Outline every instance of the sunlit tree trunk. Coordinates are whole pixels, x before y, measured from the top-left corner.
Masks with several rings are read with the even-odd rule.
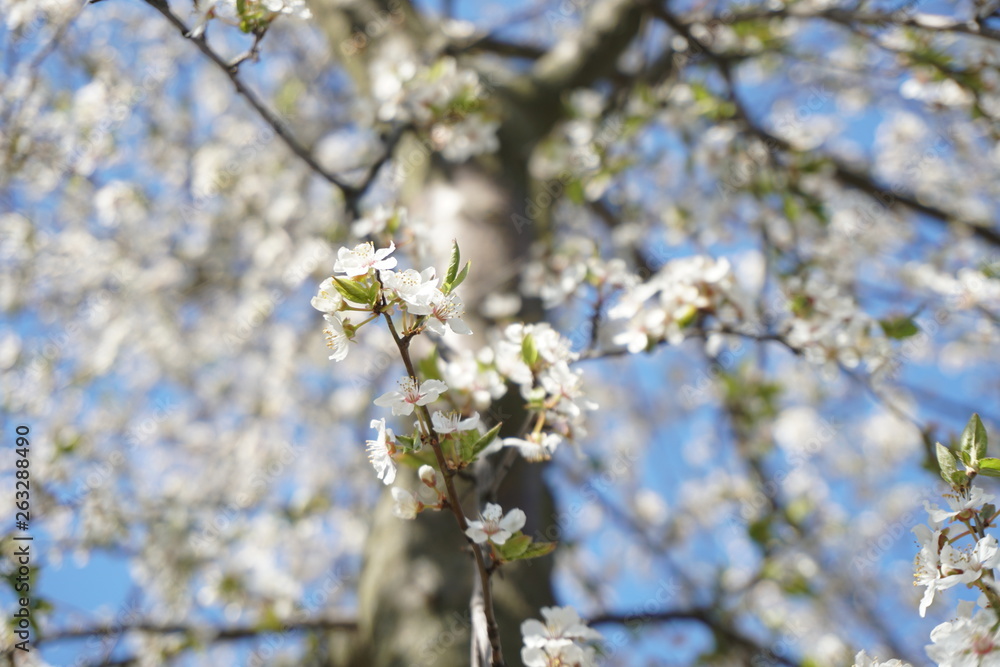
[[[551,53],[539,59],[531,73],[511,78],[506,72],[479,72],[503,115],[499,150],[493,162],[454,166],[431,160],[421,169],[409,170],[401,202],[433,226],[443,266],[453,238],[458,240],[463,254],[476,268],[462,288],[473,330],[483,331],[485,322],[477,318],[478,307],[488,294],[516,285],[516,271],[534,241],[546,232],[548,211],[536,195],[527,167],[532,149],[562,116],[562,95],[611,71],[617,57],[637,31],[641,15],[633,2],[601,2],[574,49]],[[377,667],[428,665],[444,667],[470,664],[470,604],[475,570],[470,553],[450,514],[422,514],[417,521],[403,522],[392,515],[390,495],[384,494],[374,515],[359,590],[360,630],[353,648],[353,664]],[[426,46],[441,38],[419,23],[406,2],[355,3],[348,9],[338,8],[336,1],[315,2],[314,11],[334,50],[343,57],[345,44],[352,55],[341,58],[361,91],[368,87],[368,59],[377,55],[380,41],[389,36]],[[554,601],[551,580],[554,558],[548,557],[504,566],[492,580],[506,664],[520,665],[520,623]],[[555,512],[552,497],[542,476],[543,467],[516,463],[498,489],[497,500],[504,508],[520,507],[529,517],[524,533],[549,535]],[[509,435],[519,430],[524,414],[519,393],[515,387],[495,407],[492,421],[502,417]],[[542,315],[538,304],[527,300],[517,318],[536,322]],[[467,493],[466,514],[477,516],[481,500]],[[419,148],[404,140],[395,149],[400,157]]]

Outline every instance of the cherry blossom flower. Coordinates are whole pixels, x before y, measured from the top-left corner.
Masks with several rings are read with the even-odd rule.
[[[517,448],[522,456],[529,462],[537,462],[549,460],[557,447],[562,441],[562,437],[553,433],[531,433],[525,439],[513,437],[503,438],[503,445]]]
[[[870,658],[863,649],[856,655],[853,667],[911,667],[909,663],[904,662],[897,659],[893,659],[885,661],[878,661],[877,658]]]
[[[405,220],[406,214],[406,208],[392,208],[381,205],[379,205],[366,215],[360,218],[353,223],[351,229],[351,233],[356,237],[363,237],[382,233],[387,229],[389,221],[394,217],[398,217],[401,220]]]
[[[401,519],[407,520],[411,520],[415,519],[421,507],[422,503],[410,492],[398,486],[392,488],[391,492],[394,502],[392,511],[395,516]]]
[[[427,315],[431,313],[431,306],[430,302],[436,291],[438,279],[434,277],[435,270],[431,267],[419,272],[413,269],[408,269],[402,272],[387,271],[381,274],[383,286],[406,304],[406,309],[409,313],[417,315]]]
[[[956,620],[940,624],[931,631],[930,638],[933,644],[926,646],[926,654],[941,666],[970,667],[1000,667],[1000,632],[995,628],[996,616],[992,611],[984,610],[972,616],[973,604],[970,600],[959,604],[959,616]]]
[[[488,502],[481,516],[482,521],[469,521],[466,535],[476,543],[480,544],[490,541],[498,546],[504,544],[512,535],[523,527],[526,521],[526,514],[521,510],[516,508],[503,515],[501,506]]]
[[[336,313],[332,314],[328,313],[323,316],[329,326],[324,330],[327,340],[327,346],[334,352],[330,355],[329,359],[336,361],[341,361],[347,356],[349,349],[348,345],[350,340],[345,330],[340,316]]]
[[[343,273],[350,277],[364,276],[372,269],[382,271],[392,269],[396,266],[397,262],[396,258],[388,256],[395,250],[394,242],[390,242],[390,247],[376,250],[371,242],[359,244],[352,249],[342,247],[338,251],[338,258],[334,264],[334,273]]]
[[[475,413],[470,417],[463,420],[461,414],[454,412],[443,412],[439,411],[432,414],[432,422],[435,430],[440,434],[444,434],[475,429],[479,423],[479,414]]]
[[[455,333],[461,335],[469,335],[473,332],[462,319],[465,313],[464,305],[460,297],[453,293],[445,294],[437,289],[431,300],[431,310],[428,314],[432,316],[426,321],[426,328],[435,334],[444,335],[446,325]]]
[[[573,607],[553,607],[542,608],[541,612],[545,622],[532,619],[524,621],[521,626],[522,635],[526,646],[543,646],[547,644],[575,641],[598,641],[602,639],[602,635],[587,626]]]
[[[560,645],[548,644],[541,647],[523,647],[521,653],[522,661],[526,667],[560,667],[564,666],[583,667],[596,667],[596,651],[591,647],[569,643]]]
[[[400,381],[400,389],[387,392],[374,400],[374,404],[381,407],[391,407],[393,415],[409,415],[413,413],[415,406],[424,406],[438,399],[439,395],[449,389],[443,381],[430,379],[420,384],[412,378],[408,377]]]
[[[945,494],[945,498],[952,511],[943,510],[925,500],[924,505],[926,511],[933,521],[942,523],[952,519],[966,520],[981,509],[984,504],[991,503],[995,500],[995,496],[984,492],[982,488],[974,485],[969,489],[956,494]]]
[[[332,277],[323,281],[316,296],[312,297],[311,302],[312,307],[321,312],[333,314],[340,310],[344,300],[336,288]]]
[[[491,348],[485,347],[476,354],[466,349],[459,350],[450,361],[438,360],[442,376],[450,388],[468,393],[475,408],[479,410],[486,410],[493,401],[503,396],[507,391],[507,387],[501,376],[493,367],[494,354]]]
[[[521,626],[524,645],[522,652],[522,660],[528,667],[553,667],[561,665],[596,665],[594,649],[586,644],[602,640],[601,634],[587,626],[572,607],[545,607],[540,611],[546,622],[531,619],[524,621]]]
[[[378,433],[376,440],[367,440],[367,451],[371,462],[377,473],[377,478],[382,480],[384,484],[389,485],[394,481],[396,473],[396,465],[391,456],[395,452],[394,435],[391,429],[386,428],[385,418],[377,420],[372,420],[370,426],[377,429]]]
[[[969,584],[979,579],[984,570],[989,570],[1000,564],[1000,550],[996,538],[989,536],[980,539],[971,552],[959,550],[948,541],[947,529],[941,530],[938,524],[932,523],[932,527],[921,525],[914,527],[913,532],[917,537],[921,548],[915,559],[914,580],[916,585],[923,585],[927,587],[921,601],[919,610],[921,617],[925,616],[927,609],[933,601],[937,591],[947,589],[958,584]]]

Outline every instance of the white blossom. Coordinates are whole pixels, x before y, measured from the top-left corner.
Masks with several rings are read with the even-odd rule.
[[[439,411],[432,414],[432,423],[435,430],[440,434],[444,434],[475,429],[479,424],[479,414],[475,413],[464,420],[460,414],[453,412],[445,412]]]
[[[925,501],[923,506],[933,521],[941,523],[958,518],[969,518],[971,514],[979,511],[982,506],[995,500],[995,496],[987,493],[980,486],[972,485],[968,490],[944,495],[951,511],[941,510],[935,505]]]
[[[996,615],[994,610],[981,610],[973,616],[971,602],[959,605],[959,616],[956,620],[943,623],[934,628],[930,633],[931,645],[926,646],[927,655],[942,667],[1000,667],[1000,631],[996,627]]]
[[[336,361],[341,361],[346,358],[349,351],[349,345],[350,339],[345,331],[342,319],[338,313],[328,314],[324,314],[324,320],[330,325],[324,329],[327,340],[327,346],[334,352],[330,355],[329,359]]]
[[[332,314],[340,310],[343,304],[343,298],[335,286],[333,277],[324,280],[320,286],[317,295],[313,297],[310,302],[313,308],[322,312]]]
[[[382,407],[391,407],[393,415],[412,415],[415,406],[424,406],[437,400],[442,393],[448,390],[448,386],[444,382],[432,379],[419,383],[412,378],[408,377],[399,381],[400,389],[387,392],[374,400],[375,405]]]
[[[417,315],[428,315],[431,311],[431,299],[437,291],[436,287],[438,279],[434,276],[435,272],[433,268],[427,268],[420,272],[413,269],[408,269],[402,272],[386,271],[380,274],[384,288],[390,292],[392,296],[397,297],[405,303],[407,312]]]
[[[396,258],[388,256],[395,250],[395,244],[391,241],[389,247],[376,250],[372,243],[363,243],[356,245],[353,249],[343,248],[338,249],[338,258],[334,265],[334,273],[343,273],[350,277],[354,277],[366,275],[373,269],[380,271],[392,269],[396,266],[397,262]]]
[[[492,503],[488,503],[479,520],[469,521],[466,535],[475,542],[480,544],[490,541],[497,545],[503,545],[512,535],[523,527],[526,521],[526,515],[522,510],[514,508],[504,515],[500,506]]]
[[[880,661],[875,658],[869,657],[866,652],[862,650],[856,654],[853,667],[910,667],[909,663],[904,662],[898,659],[892,659],[885,661]]]
[[[430,316],[426,322],[426,326],[428,330],[438,335],[445,335],[445,324],[454,333],[461,335],[469,335],[473,332],[462,319],[465,313],[464,305],[460,297],[454,293],[446,294],[437,289],[430,301],[431,305]]]
[[[531,462],[537,462],[549,460],[557,447],[562,442],[562,437],[553,433],[531,433],[524,438],[508,437],[503,439],[503,445],[517,448],[523,458]]]
[[[420,501],[410,492],[400,487],[396,486],[391,489],[391,493],[394,501],[393,510],[393,514],[400,519],[409,520],[415,519],[420,509],[421,505]]]
[[[382,480],[384,484],[389,485],[393,483],[396,473],[396,465],[392,458],[395,449],[393,440],[394,435],[391,429],[386,428],[385,418],[377,420],[372,420],[369,427],[377,429],[378,434],[376,440],[367,440],[367,448],[369,459],[376,471],[378,479]]]

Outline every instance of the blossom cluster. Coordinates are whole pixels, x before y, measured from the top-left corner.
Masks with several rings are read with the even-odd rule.
[[[678,345],[684,338],[686,329],[708,315],[712,315],[724,325],[736,326],[743,310],[740,306],[741,300],[729,261],[701,255],[670,260],[650,279],[627,290],[609,312],[609,320],[615,328],[612,340],[614,344],[623,346],[631,353],[636,353],[650,348],[663,341]]]
[[[571,665],[579,667],[591,667],[596,665],[596,653],[592,644],[602,639],[601,634],[588,627],[572,607],[546,607],[541,610],[544,623],[533,618],[522,622],[521,630],[524,644],[521,654],[522,660],[526,667],[553,667]]]
[[[503,445],[516,447],[528,461],[548,460],[562,441],[585,433],[583,424],[586,413],[596,409],[597,405],[583,394],[582,371],[570,369],[569,364],[577,360],[579,355],[572,351],[570,342],[546,323],[528,324],[515,323],[507,326],[493,345],[496,369],[506,379],[518,385],[528,408],[534,411],[537,417],[534,427],[524,438],[506,438]]]
[[[562,244],[553,252],[544,257],[537,257],[527,265],[523,272],[521,289],[526,295],[539,297],[547,309],[563,305],[586,285],[593,286],[600,295],[635,286],[639,282],[638,277],[628,271],[625,261],[619,258],[604,259],[599,256],[596,245],[592,240],[585,238],[573,238]]]
[[[240,3],[235,0],[212,0],[198,5],[195,25],[190,34],[195,38],[203,35],[210,19],[219,19],[227,23],[237,25],[245,32],[259,32],[265,30],[272,20],[280,16],[288,16],[307,20],[311,19],[312,15],[304,0],[246,0]]]
[[[804,280],[798,277],[790,279],[785,286],[788,296],[787,307],[792,317],[785,325],[785,337],[789,345],[802,350],[807,361],[819,364],[838,362],[849,368],[853,368],[864,362],[868,369],[873,371],[883,366],[889,356],[889,340],[879,332],[878,322],[858,307],[852,299],[841,294],[837,287],[815,274]]]
[[[439,60],[431,67],[420,68],[413,62],[408,60],[402,63],[383,63],[376,75],[376,94],[380,99],[378,114],[380,120],[410,123],[426,132],[432,146],[451,162],[463,162],[475,155],[497,151],[499,145],[497,134],[499,120],[492,115],[485,101],[488,91],[474,71],[459,67],[454,58],[446,57]]]
[[[957,453],[939,443],[935,448],[942,478],[952,487],[952,492],[945,494],[947,509],[924,501],[929,520],[928,525],[919,525],[912,529],[918,540],[919,552],[914,559],[914,584],[926,587],[918,611],[923,617],[938,593],[960,584],[980,590],[978,602],[968,600],[959,603],[956,617],[935,627],[930,634],[931,644],[926,646],[926,654],[941,667],[1000,665],[1000,585],[996,583],[994,570],[1000,563],[1000,545],[995,537],[986,533],[998,516],[993,496],[972,482],[978,475],[1000,477],[1000,459],[987,457],[987,434],[978,415],[973,415],[960,439],[960,448]],[[862,651],[856,655],[855,667],[902,667],[907,664],[896,660],[877,662]],[[968,546],[955,546],[962,538],[967,538]],[[960,460],[965,469],[958,469]]]
[[[418,475],[422,483],[415,492],[401,486],[393,487],[394,512],[399,518],[412,519],[425,509],[443,509],[450,501],[443,480],[482,457],[506,447],[515,447],[528,461],[548,460],[562,440],[583,432],[584,414],[597,407],[583,395],[582,372],[569,367],[580,356],[572,351],[570,342],[547,324],[509,325],[491,344],[476,354],[466,349],[441,359],[436,353],[419,365],[424,379],[411,375],[401,378],[396,389],[389,390],[373,400],[376,406],[389,409],[393,416],[415,418],[411,428],[397,435],[383,417],[370,422],[377,435],[367,442],[367,452],[378,479],[388,486],[396,481],[399,462],[419,468]],[[472,334],[462,318],[464,307],[454,289],[464,281],[470,265],[459,270],[460,254],[456,244],[447,273],[440,279],[434,268],[398,270],[394,242],[378,250],[371,242],[339,249],[332,276],[324,281],[310,303],[325,315],[327,342],[334,362],[345,359],[359,328],[384,316],[412,373],[405,340],[424,333]],[[547,554],[555,545],[536,543],[519,532],[527,520],[522,510],[514,508],[505,515],[499,505],[487,504],[478,520],[467,521],[466,535],[474,544],[490,544],[495,559],[501,562]],[[481,420],[479,414],[507,392],[508,382],[517,386],[533,419],[531,431],[520,437],[497,438],[501,424],[489,428]]]
[[[466,518],[451,478],[481,457],[512,446],[528,461],[548,460],[562,441],[582,433],[585,413],[597,408],[583,393],[582,371],[570,368],[579,358],[569,341],[547,324],[511,323],[477,354],[467,349],[440,356],[435,348],[430,357],[414,363],[409,351],[409,340],[424,333],[470,335],[461,300],[454,291],[468,276],[469,264],[460,269],[461,257],[456,243],[447,271],[440,277],[434,268],[399,269],[393,240],[385,248],[366,243],[339,249],[331,277],[323,281],[310,304],[323,314],[331,360],[344,360],[360,327],[384,318],[408,372],[395,387],[375,398],[373,404],[404,420],[394,432],[384,416],[369,422],[376,435],[365,446],[377,479],[391,488],[394,516],[410,521],[426,510],[451,509],[476,555],[488,553],[493,568],[511,561],[541,557],[555,550],[554,542],[538,542],[521,532],[528,518],[523,510],[487,502],[477,519]],[[595,651],[591,643],[601,638],[569,608],[543,608],[546,623],[530,620],[522,627],[525,643],[522,655],[526,665],[594,665]],[[509,385],[517,386],[531,420],[522,437],[498,438],[501,424],[487,426],[479,414],[507,392]],[[399,465],[417,468],[418,484],[413,488],[399,481]],[[398,218],[386,216],[386,224],[373,232],[398,231]]]
[[[322,312],[328,325],[325,331],[328,347],[333,351],[329,358],[338,362],[345,359],[349,351],[349,344],[360,327],[377,317],[377,312],[390,312],[397,307],[404,315],[404,330],[411,332],[427,331],[443,335],[447,329],[455,333],[466,335],[473,333],[462,319],[465,309],[461,298],[451,292],[456,283],[441,284],[434,269],[394,271],[398,259],[390,256],[396,248],[391,241],[389,247],[376,250],[372,243],[361,243],[352,248],[340,248],[334,268],[334,275],[323,281],[311,302],[313,307]],[[372,314],[357,324],[352,323],[353,313]],[[452,276],[452,280],[464,280],[463,276]]]

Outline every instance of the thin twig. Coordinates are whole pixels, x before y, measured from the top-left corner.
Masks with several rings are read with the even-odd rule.
[[[308,168],[341,191],[348,211],[356,217],[360,200],[368,190],[381,166],[391,157],[392,149],[405,128],[398,128],[391,136],[385,153],[371,166],[365,179],[360,185],[350,185],[320,164],[309,150],[296,139],[281,118],[267,107],[257,94],[244,83],[238,73],[239,65],[245,60],[256,56],[256,50],[262,35],[256,37],[254,44],[249,53],[228,62],[208,44],[205,35],[192,35],[188,26],[176,15],[170,9],[165,0],[145,0],[146,4],[154,8],[162,15],[187,39],[195,44],[230,80],[238,93],[246,99],[259,115],[275,132],[295,155],[310,167]]]
[[[504,667],[504,663],[498,625],[495,613],[489,571],[481,546],[467,537],[475,557],[482,587],[483,605],[487,623],[487,629],[492,651],[492,659],[491,663],[493,667]],[[444,479],[450,507],[464,536],[468,525],[453,479],[456,472],[449,468],[440,445],[440,438],[434,429],[429,411],[426,406],[415,406],[425,424],[428,432],[428,440]],[[384,301],[377,310],[385,317],[390,333],[398,349],[408,374],[414,382],[420,382],[409,352],[410,335],[400,336],[389,313],[382,309]]]

